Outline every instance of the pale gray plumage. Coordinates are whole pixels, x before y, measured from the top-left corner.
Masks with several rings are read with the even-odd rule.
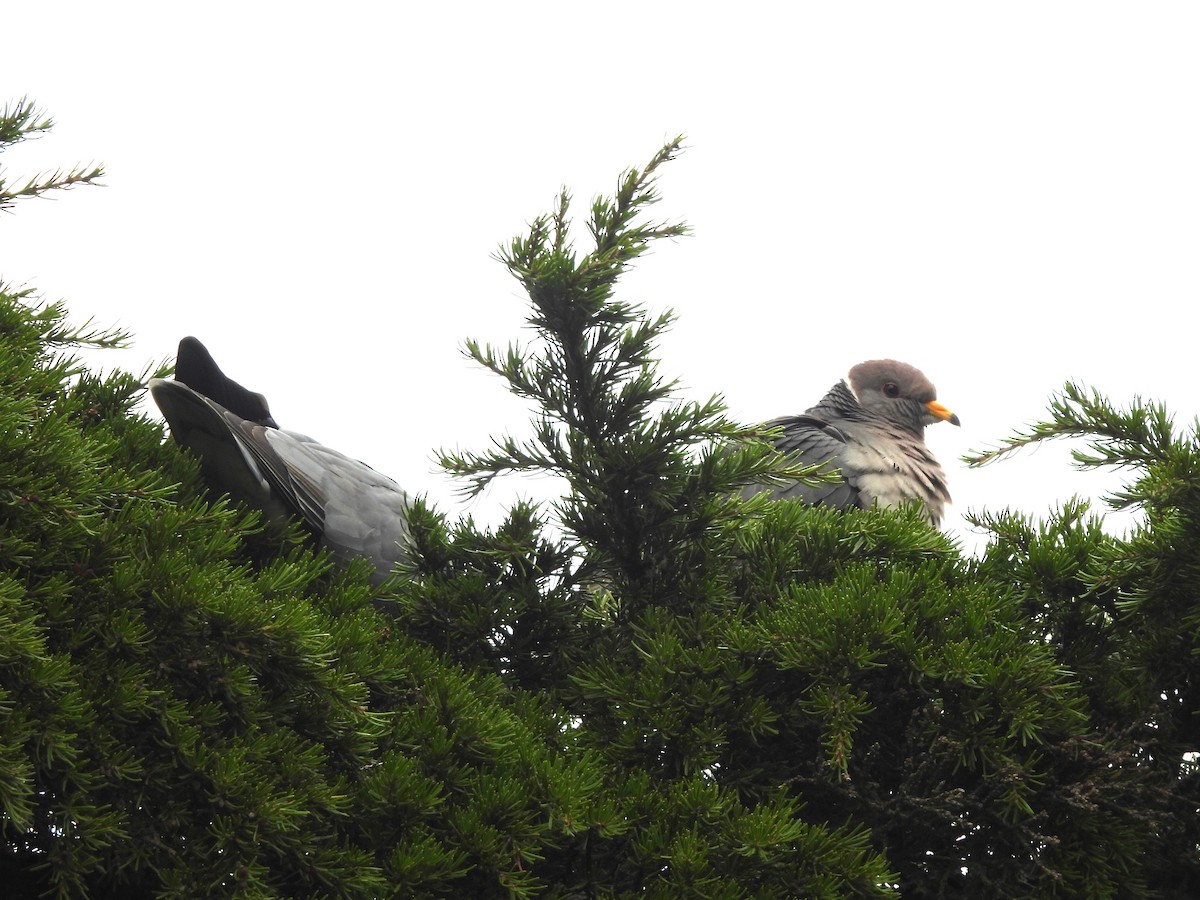
[[[783,430],[775,447],[806,464],[826,463],[828,468],[840,472],[840,481],[813,485],[797,482],[783,486],[752,485],[743,490],[746,497],[768,490],[775,498],[794,497],[809,503],[838,507],[898,506],[906,502],[919,501],[928,520],[936,527],[942,519],[944,506],[950,499],[943,470],[924,442],[925,426],[944,420],[958,426],[960,419],[936,401],[935,387],[917,368],[894,360],[873,360],[856,365],[849,373],[849,382],[838,382],[819,403],[802,414],[773,420],[766,425]]]
[[[395,482],[366,465],[301,434],[278,429],[264,398],[225,376],[199,341],[189,337],[180,341],[175,380],[151,379],[149,389],[177,441],[199,456],[203,478],[211,491],[230,496],[262,511],[269,525],[282,525],[288,518],[299,517],[323,545],[344,561],[355,556],[367,557],[375,566],[373,584],[382,583],[396,562],[404,559],[407,536],[408,496]]]

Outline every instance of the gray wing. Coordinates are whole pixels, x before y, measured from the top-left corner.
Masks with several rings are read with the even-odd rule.
[[[199,459],[202,477],[209,488],[263,510],[270,522],[295,514],[295,506],[287,501],[287,493],[279,494],[272,490],[272,484],[259,461],[262,457],[252,452],[253,442],[245,441],[243,425],[252,425],[178,381],[151,379],[149,385],[151,394],[167,422],[177,443],[191,450]]]
[[[404,548],[408,535],[408,496],[394,481],[361,462],[323,445],[304,435],[253,425],[255,454],[261,454],[268,479],[287,495],[299,514],[313,526],[319,519],[321,540],[340,557],[365,556],[375,562],[377,583],[386,577],[395,563],[405,558]]]
[[[810,504],[844,508],[864,505],[859,490],[841,469],[847,438],[837,427],[821,419],[810,415],[797,415],[775,419],[767,423],[765,427],[782,429],[782,434],[775,442],[776,449],[801,463],[814,465],[826,463],[828,469],[837,471],[842,475],[837,481],[812,485],[799,481],[783,486],[754,485],[744,489],[743,494],[747,498],[761,492],[769,491],[773,499],[796,498]]]
[[[366,556],[376,565],[375,584],[385,579],[396,561],[405,558],[408,498],[395,482],[366,465],[300,434],[246,420],[180,382],[152,378],[149,387],[177,442],[193,451],[199,458],[202,474],[209,488],[262,510],[269,524],[281,524],[289,517],[298,516],[314,534],[339,557]]]

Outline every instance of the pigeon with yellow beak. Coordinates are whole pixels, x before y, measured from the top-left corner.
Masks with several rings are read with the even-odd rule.
[[[828,470],[839,473],[839,481],[813,485],[799,481],[785,485],[752,485],[743,489],[745,497],[769,490],[774,498],[798,498],[807,503],[839,507],[896,506],[918,500],[928,520],[937,528],[950,497],[944,471],[924,442],[925,426],[944,421],[959,425],[959,418],[937,401],[934,385],[915,367],[892,359],[863,361],[850,370],[848,380],[837,383],[820,402],[802,414],[774,419],[764,427],[780,429],[774,444],[779,451],[804,464],[825,463]]]

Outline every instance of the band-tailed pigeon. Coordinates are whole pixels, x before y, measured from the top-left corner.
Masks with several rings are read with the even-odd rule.
[[[408,496],[395,482],[371,468],[302,434],[278,429],[264,397],[227,378],[198,339],[186,337],[179,343],[175,380],[151,379],[148,386],[176,441],[199,456],[202,475],[209,489],[261,510],[267,525],[279,526],[296,516],[342,561],[355,556],[367,557],[375,566],[372,583],[381,584],[397,561],[405,558],[404,545],[407,535]]]
[[[936,401],[935,387],[917,368],[892,360],[871,360],[857,365],[849,371],[849,384],[844,380],[835,385],[818,404],[801,415],[778,418],[765,424],[783,430],[774,446],[805,464],[828,463],[828,468],[840,471],[840,482],[813,485],[797,482],[784,486],[750,485],[742,491],[746,497],[769,490],[775,498],[796,497],[808,503],[841,507],[898,506],[906,501],[921,500],[926,517],[936,528],[940,523],[945,503],[950,501],[944,471],[924,443],[924,427],[943,420],[959,426],[959,418]]]

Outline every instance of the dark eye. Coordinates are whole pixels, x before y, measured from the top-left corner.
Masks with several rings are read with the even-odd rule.
[[[899,397],[901,392],[899,386],[893,382],[885,382],[882,386],[882,390],[885,395],[890,398],[894,398]]]

